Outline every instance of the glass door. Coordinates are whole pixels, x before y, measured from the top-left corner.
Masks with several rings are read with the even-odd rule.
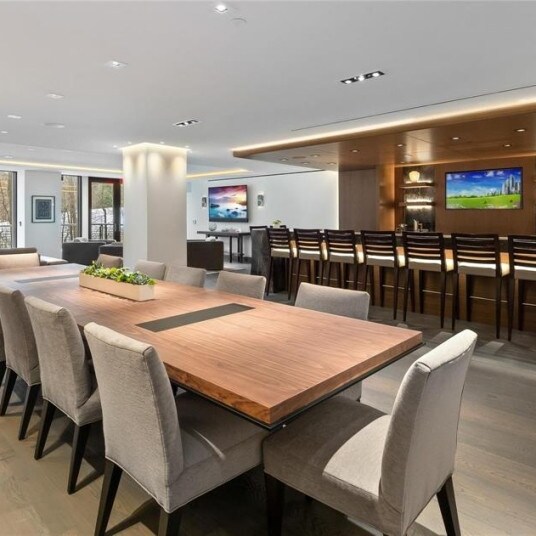
[[[16,247],[16,194],[16,172],[0,171],[0,248],[9,248]]]
[[[89,238],[93,240],[111,240],[122,241],[123,233],[123,183],[121,179],[109,179],[95,178],[89,177]]]

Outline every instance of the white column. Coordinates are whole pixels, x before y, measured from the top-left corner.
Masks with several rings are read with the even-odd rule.
[[[186,172],[187,154],[186,149],[150,143],[143,143],[123,148],[124,200],[124,254],[125,266],[132,267],[138,259],[144,259],[163,262],[177,261],[186,266]]]

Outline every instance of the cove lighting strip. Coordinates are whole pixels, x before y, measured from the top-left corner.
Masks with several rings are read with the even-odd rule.
[[[189,174],[185,177],[188,179],[202,178],[209,177],[215,177],[223,175],[229,175],[239,173],[244,173],[249,171],[246,169],[239,168],[237,169],[222,170],[220,171],[208,172]]]

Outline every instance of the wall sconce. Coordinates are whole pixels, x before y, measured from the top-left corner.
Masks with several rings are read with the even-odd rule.
[[[411,170],[408,175],[409,177],[410,182],[418,182],[420,178],[421,175],[419,171],[415,170]]]
[[[203,208],[207,208],[208,203],[207,198],[206,196],[202,196],[201,199],[201,207]]]
[[[265,205],[265,198],[263,193],[261,193],[257,195],[257,206],[260,207],[264,207]]]

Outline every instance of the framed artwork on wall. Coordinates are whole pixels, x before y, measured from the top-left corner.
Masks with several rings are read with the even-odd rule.
[[[32,223],[51,223],[55,222],[55,196],[32,196]]]

